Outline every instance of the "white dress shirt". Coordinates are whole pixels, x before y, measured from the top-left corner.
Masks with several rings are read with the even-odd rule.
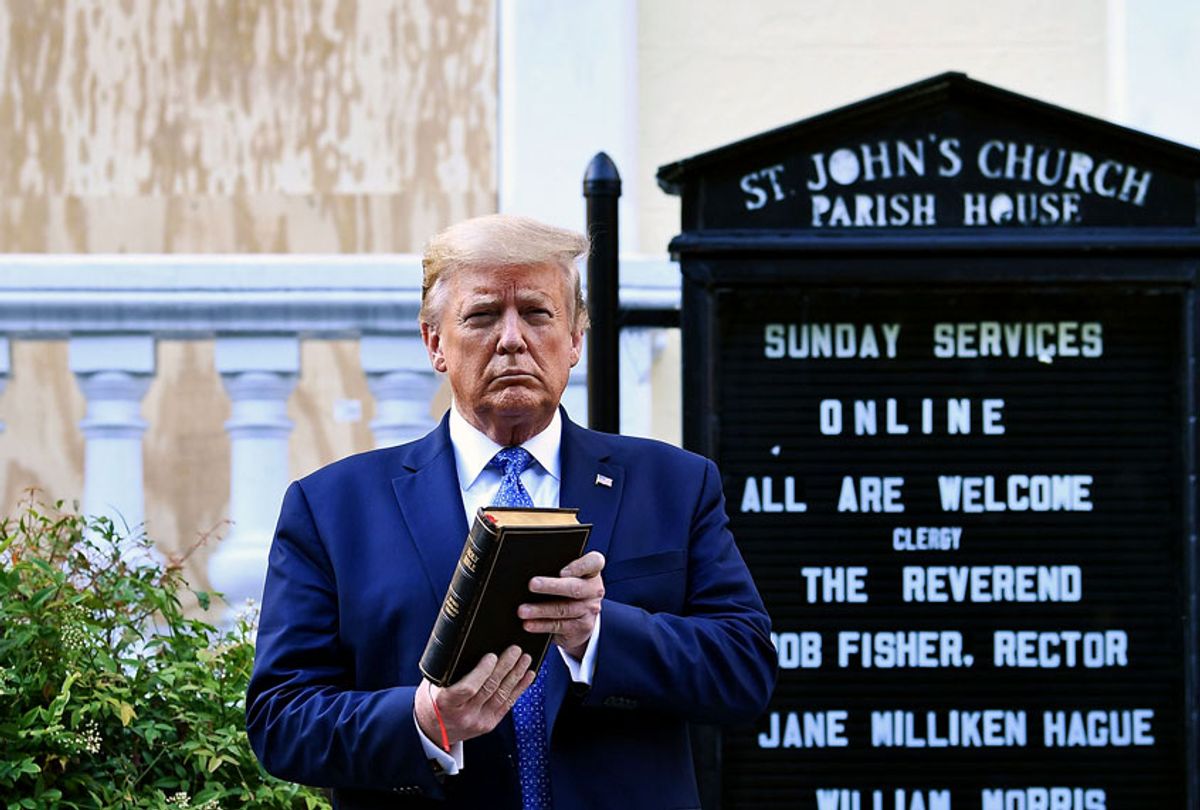
[[[479,507],[491,505],[498,492],[503,475],[500,469],[487,465],[503,447],[466,421],[455,405],[450,408],[449,431],[467,523],[469,527]],[[561,450],[562,418],[557,408],[550,423],[545,429],[522,444],[534,459],[519,476],[535,507],[558,507],[561,477]],[[557,647],[573,681],[590,684],[594,672],[596,647],[600,631],[600,617],[598,617],[582,659],[577,660]],[[462,742],[454,743],[449,754],[425,735],[418,724],[418,732],[427,757],[439,765],[448,776],[455,774],[463,767]]]

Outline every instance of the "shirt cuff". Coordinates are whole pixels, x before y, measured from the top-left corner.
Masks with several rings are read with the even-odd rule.
[[[557,648],[569,671],[572,681],[590,686],[592,682],[594,673],[597,644],[600,633],[601,617],[597,615],[593,631],[581,659],[576,660],[560,647]]]
[[[463,767],[463,745],[461,741],[452,744],[449,754],[427,737],[417,722],[415,712],[413,718],[418,732],[419,738],[427,758],[440,768],[447,775],[456,775]]]

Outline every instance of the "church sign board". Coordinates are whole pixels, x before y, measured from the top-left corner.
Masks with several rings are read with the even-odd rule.
[[[704,791],[720,807],[822,810],[1116,810],[1197,806],[1196,283],[1200,261],[1199,152],[985,85],[960,74],[948,74],[659,169],[659,184],[682,197],[683,231],[671,244],[684,274],[684,443],[719,462],[734,534],[771,612],[780,671],[773,703],[757,723],[721,734],[719,780],[708,779]]]

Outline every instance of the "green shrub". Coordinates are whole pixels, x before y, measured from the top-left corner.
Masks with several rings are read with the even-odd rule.
[[[244,732],[244,697],[253,659],[253,618],[242,617],[226,632],[186,615],[177,596],[185,587],[178,562],[164,565],[151,559],[148,541],[123,539],[108,520],[90,520],[57,507],[49,509],[30,503],[0,527],[0,808],[311,808],[329,806],[317,793],[271,778],[257,763]],[[196,594],[206,608],[209,595]]]

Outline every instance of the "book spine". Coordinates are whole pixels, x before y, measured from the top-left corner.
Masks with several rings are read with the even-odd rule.
[[[476,597],[482,582],[482,573],[488,569],[490,557],[495,553],[499,533],[478,515],[473,523],[425,650],[419,662],[420,671],[434,684],[442,687],[448,683],[475,606]]]

